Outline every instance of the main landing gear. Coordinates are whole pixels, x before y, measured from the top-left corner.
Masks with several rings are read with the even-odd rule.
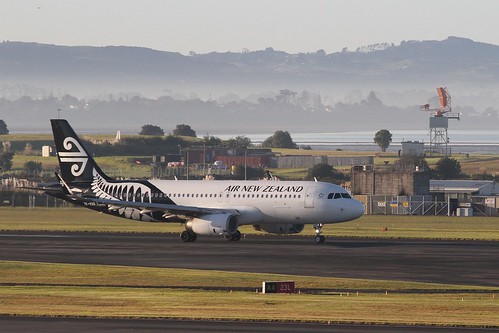
[[[180,239],[184,242],[192,242],[196,241],[197,237],[197,234],[192,232],[187,231],[183,231],[180,235]]]
[[[225,239],[228,241],[239,241],[241,239],[242,235],[240,231],[239,230],[235,230],[237,231],[234,234],[230,235],[225,235]]]
[[[185,230],[180,235],[180,239],[184,242],[192,242],[196,241],[197,238],[197,234],[193,232]],[[238,230],[236,232],[231,235],[226,235],[224,236],[227,241],[238,241],[240,240],[242,236],[241,232]]]
[[[322,227],[325,225],[322,223],[316,223],[318,224],[314,224],[314,226],[313,226],[315,230],[316,234],[314,237],[315,244],[316,243],[324,243],[325,239],[325,238],[322,234],[321,236]]]

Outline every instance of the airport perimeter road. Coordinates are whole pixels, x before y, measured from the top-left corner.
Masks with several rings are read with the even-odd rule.
[[[178,235],[162,234],[68,233],[0,232],[0,260],[11,260],[69,263],[123,265],[201,269],[289,274],[318,276],[400,280],[455,284],[499,286],[498,274],[499,246],[496,242],[468,241],[351,239],[328,238],[325,244],[315,244],[311,239],[303,237],[259,236],[251,235],[238,242],[228,242],[219,237],[199,237],[195,243],[184,243],[179,240]]]

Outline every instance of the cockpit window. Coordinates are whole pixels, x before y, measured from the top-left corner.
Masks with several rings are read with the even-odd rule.
[[[327,198],[329,199],[333,199],[348,198],[346,199],[351,198],[350,194],[346,193],[329,193]]]

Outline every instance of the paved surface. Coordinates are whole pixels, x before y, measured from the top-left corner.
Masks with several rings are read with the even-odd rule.
[[[266,333],[281,332],[297,333],[308,332],[321,333],[325,332],[342,333],[358,333],[369,332],[380,333],[384,332],[391,333],[465,333],[478,332],[482,333],[497,332],[496,329],[462,328],[454,327],[445,328],[433,327],[398,326],[343,325],[327,324],[322,325],[318,324],[243,322],[186,321],[158,320],[96,319],[66,318],[36,318],[14,317],[0,317],[1,332],[48,332],[53,333],[82,332],[117,333],[124,332],[225,332],[249,333],[254,332]]]
[[[498,286],[499,243],[495,242],[463,241],[372,240],[328,238],[325,244],[314,244],[311,239],[301,237],[249,236],[239,242],[227,242],[220,238],[201,237],[194,243],[182,243],[176,235],[142,234],[67,233],[16,232],[0,232],[0,260],[11,260],[70,263],[121,265],[225,270],[232,271],[261,272],[321,276],[404,280],[441,283]],[[10,332],[168,332],[339,332],[343,333],[374,332],[497,332],[497,329],[384,326],[297,324],[285,323],[221,322],[153,320],[51,318],[0,317],[1,331]]]
[[[55,233],[37,233],[1,232],[0,237],[0,259],[12,260],[70,263],[124,265],[202,269],[291,274],[301,275],[401,280],[455,284],[499,286],[499,242],[463,241],[397,240],[328,239],[324,244],[314,244],[310,238],[298,237],[251,236],[238,242],[228,242],[220,238],[200,237],[193,243],[182,243],[176,235],[144,234]]]

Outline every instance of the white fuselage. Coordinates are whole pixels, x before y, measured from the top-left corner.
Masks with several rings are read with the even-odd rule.
[[[178,181],[156,180],[152,179],[148,181],[164,193],[155,194],[169,197],[175,204],[208,208],[221,208],[238,210],[241,215],[239,225],[259,223],[267,224],[272,223],[294,223],[298,224],[335,223],[353,220],[363,215],[364,207],[360,202],[350,197],[347,191],[339,186],[329,183],[306,181],[219,181],[215,180],[187,181]]]

